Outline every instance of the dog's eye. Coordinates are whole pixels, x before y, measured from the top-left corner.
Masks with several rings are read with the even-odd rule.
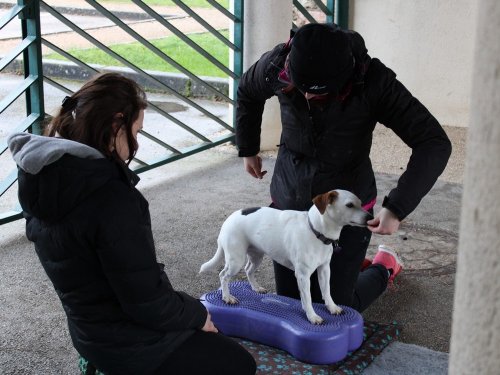
[[[354,204],[352,203],[348,203],[347,202],[346,207],[351,208],[355,207],[354,206]]]

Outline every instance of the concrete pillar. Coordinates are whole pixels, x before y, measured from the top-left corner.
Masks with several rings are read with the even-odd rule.
[[[497,39],[500,34],[500,2],[496,0],[481,0],[479,4],[471,101],[471,109],[461,219],[451,344],[449,373],[453,375],[458,374],[472,374],[491,375],[500,373],[500,170],[499,166],[500,154],[500,127],[497,122],[500,117],[500,44]]]
[[[263,53],[271,49],[277,44],[287,41],[292,27],[292,0],[253,0],[244,2],[244,29],[243,70],[245,71],[260,58]],[[277,98],[274,97],[267,101],[263,117],[261,137],[261,150],[269,150],[276,149],[281,132],[281,128],[279,104]]]

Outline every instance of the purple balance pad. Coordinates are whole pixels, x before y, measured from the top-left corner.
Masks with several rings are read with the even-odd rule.
[[[253,291],[248,283],[239,281],[230,284],[230,291],[240,302],[235,305],[230,305],[223,302],[221,289],[202,295],[201,300],[212,316],[212,320],[221,332],[228,336],[238,337],[281,349],[288,352],[300,361],[316,364],[330,364],[344,359],[349,352],[358,349],[363,341],[363,319],[358,312],[348,307],[342,306],[343,313],[339,315],[331,315],[323,304],[313,303],[314,311],[325,320],[321,325],[314,325],[309,322],[299,300],[273,294],[260,294]]]

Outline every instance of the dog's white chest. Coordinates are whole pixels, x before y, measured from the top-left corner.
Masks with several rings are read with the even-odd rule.
[[[287,267],[294,270],[299,269],[310,270],[314,271],[321,265],[329,263],[333,252],[333,249],[331,245],[320,244],[316,246],[302,247],[295,250],[296,254],[293,258],[293,263],[295,266]],[[318,241],[317,239],[314,240]]]

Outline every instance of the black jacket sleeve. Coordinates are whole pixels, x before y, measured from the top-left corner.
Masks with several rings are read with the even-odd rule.
[[[237,96],[236,119],[236,143],[241,157],[257,155],[260,149],[260,136],[263,110],[266,100],[274,95],[273,86],[273,82],[277,79],[277,75],[270,75],[271,72],[277,73],[270,64],[283,47],[283,45],[278,45],[273,50],[266,53],[243,74],[238,85]]]
[[[175,291],[163,269],[163,265],[157,262],[147,202],[137,190],[123,186],[109,189],[115,193],[108,197],[107,207],[103,207],[99,218],[101,230],[99,242],[101,245],[98,252],[103,271],[116,295],[124,312],[139,324],[157,330],[172,331],[203,328],[207,315],[206,309],[201,302],[185,293]]]
[[[395,73],[385,66],[377,59],[373,59],[367,77],[367,83],[370,79],[375,90],[371,90],[370,94],[374,96],[374,110],[376,118],[380,123],[390,128],[413,150],[405,171],[398,180],[398,184],[385,198],[382,205],[392,211],[401,221],[415,209],[422,199],[430,190],[446,166],[452,150],[451,143],[444,130],[423,104],[418,101],[396,78]]]

